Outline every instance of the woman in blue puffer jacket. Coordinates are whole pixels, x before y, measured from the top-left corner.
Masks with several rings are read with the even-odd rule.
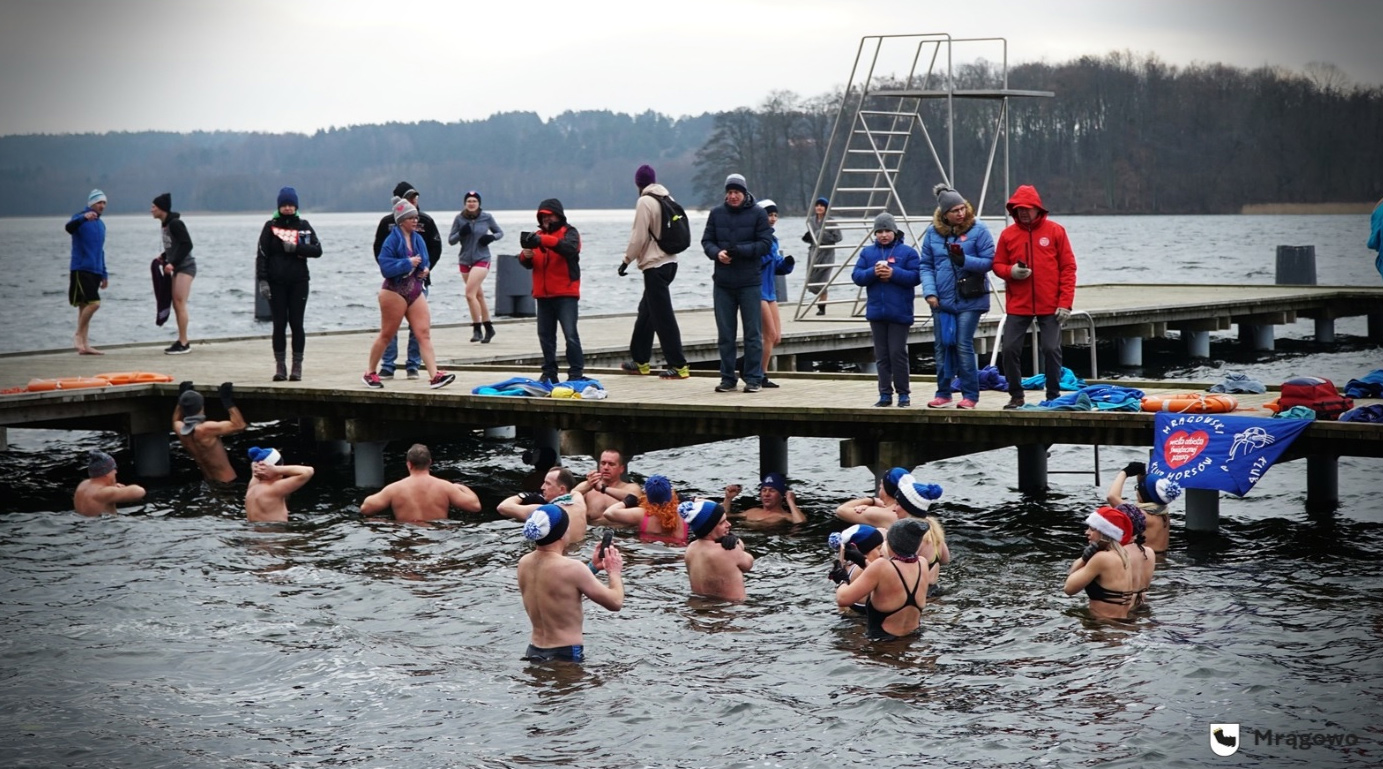
[[[962,398],[957,408],[975,408],[979,393],[974,337],[980,316],[989,310],[991,288],[986,275],[992,268],[995,244],[986,226],[976,219],[973,207],[957,192],[944,184],[934,186],[938,201],[933,223],[923,234],[920,272],[924,298],[933,311],[938,368],[936,397],[927,404],[933,409],[951,405],[953,379],[959,377]],[[962,278],[970,275],[980,293],[964,297],[961,292]]]
[[[867,289],[866,317],[870,324],[876,361],[880,396],[875,406],[883,407],[892,406],[893,392],[898,392],[898,407],[910,406],[910,369],[907,348],[907,339],[914,317],[915,289],[919,282],[919,256],[917,251],[905,243],[892,215],[884,211],[874,219],[875,242],[861,250],[857,263],[852,273],[853,282]]]

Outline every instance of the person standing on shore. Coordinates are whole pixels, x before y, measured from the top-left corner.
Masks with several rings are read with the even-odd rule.
[[[117,469],[115,459],[106,453],[98,450],[90,450],[88,457],[88,479],[81,482],[74,493],[74,511],[85,516],[96,516],[104,514],[117,514],[117,504],[138,502],[145,497],[146,491],[142,486],[121,484],[116,480]]]
[[[920,251],[921,282],[925,300],[933,312],[938,370],[936,395],[927,405],[931,408],[942,408],[951,405],[953,380],[958,378],[962,397],[958,409],[973,409],[980,397],[974,339],[980,316],[988,311],[990,302],[989,285],[986,275],[992,267],[995,245],[987,227],[976,219],[973,207],[955,190],[944,184],[933,187],[938,203],[932,223],[923,235]]]
[[[71,237],[69,292],[69,304],[78,310],[77,326],[73,338],[74,346],[79,354],[90,355],[105,354],[89,345],[89,322],[100,305],[99,291],[108,288],[108,275],[105,263],[104,245],[106,229],[100,218],[107,205],[107,196],[100,189],[93,189],[89,195],[86,207],[71,217],[65,226],[65,230]]]
[[[1020,409],[1025,401],[1019,362],[1028,328],[1033,321],[1037,321],[1045,378],[1046,400],[1059,398],[1062,361],[1061,328],[1071,314],[1076,283],[1076,263],[1065,228],[1050,220],[1035,187],[1022,184],[1008,201],[1006,208],[1016,221],[1002,232],[994,253],[993,272],[1006,281],[1005,306],[1006,315],[1001,336],[1001,369],[1008,382],[1010,399],[1003,409]]]
[[[196,262],[191,254],[193,245],[187,230],[178,213],[172,211],[171,193],[165,192],[154,198],[150,210],[151,215],[162,222],[161,233],[163,251],[159,256],[164,262],[164,272],[172,277],[172,303],[178,330],[178,339],[163,352],[170,355],[185,354],[191,351],[187,332],[188,322],[188,302],[191,286],[196,274]]]
[[[829,207],[829,199],[820,196],[814,203],[812,215],[809,219],[807,232],[802,236],[802,241],[809,245],[808,262],[810,269],[808,278],[807,289],[817,295],[817,315],[825,315],[829,282],[834,262],[834,246],[842,240],[842,233],[836,227],[828,227],[826,218]]]
[[[492,264],[492,256],[488,247],[494,242],[503,238],[503,232],[491,214],[481,209],[481,194],[473,189],[465,193],[462,211],[455,218],[447,240],[450,245],[461,245],[459,254],[460,272],[465,282],[465,295],[471,319],[473,332],[470,342],[490,343],[495,335],[483,289],[483,284]]]
[[[559,323],[564,337],[569,381],[584,378],[584,357],[577,327],[580,290],[580,264],[581,238],[576,228],[568,224],[560,200],[553,198],[541,202],[536,215],[540,231],[521,234],[519,260],[521,265],[533,271],[533,295],[535,299],[537,318],[537,332],[543,359],[541,381],[550,384],[557,384],[556,334]]]
[[[870,325],[876,363],[879,399],[874,406],[887,407],[893,405],[893,394],[897,393],[899,407],[910,407],[910,366],[907,344],[908,335],[914,319],[915,290],[920,281],[920,259],[917,251],[905,243],[892,214],[884,212],[876,216],[874,224],[875,242],[862,249],[852,273],[853,283],[865,287],[867,297],[866,317]]]
[[[423,294],[427,297],[430,287],[430,275],[442,253],[441,238],[434,219],[421,210],[419,203],[420,194],[409,182],[401,181],[394,187],[393,197],[405,199],[418,210],[417,232],[422,236],[428,255],[428,276],[423,279]],[[392,379],[397,366],[398,338],[397,332],[389,341],[384,351],[378,374],[383,379]],[[417,379],[421,361],[417,336],[410,325],[405,364],[408,379]],[[395,225],[392,213],[384,215],[378,224],[373,247],[374,257],[378,259],[382,246]]]
[[[713,261],[713,298],[720,362],[720,380],[715,392],[730,392],[736,390],[737,315],[744,328],[743,387],[744,393],[756,393],[762,389],[762,319],[760,305],[762,260],[772,249],[773,231],[766,212],[748,191],[744,176],[735,173],[726,178],[724,203],[711,210],[701,241],[706,256]]]
[[[1376,249],[1378,253],[1375,260],[1375,267],[1383,278],[1383,201],[1381,199],[1371,214],[1371,235],[1367,244],[1368,248]]]
[[[680,328],[673,309],[670,288],[678,269],[677,255],[665,252],[658,241],[662,236],[662,198],[672,199],[666,187],[657,183],[655,170],[650,165],[641,165],[635,172],[634,181],[639,191],[631,233],[618,274],[624,276],[630,263],[635,261],[643,276],[644,288],[630,342],[631,360],[620,366],[626,373],[646,375],[651,373],[652,344],[655,333],[669,367],[658,375],[664,379],[686,379],[691,375],[683,352]]]
[[[278,193],[276,214],[264,224],[258,240],[256,260],[256,278],[258,291],[269,300],[273,326],[271,341],[276,367],[273,381],[301,381],[305,346],[304,315],[310,289],[310,275],[306,260],[322,256],[322,245],[309,222],[298,215],[299,198],[294,187],[283,187]],[[292,326],[292,372],[288,372],[285,361],[287,349],[286,328]]]

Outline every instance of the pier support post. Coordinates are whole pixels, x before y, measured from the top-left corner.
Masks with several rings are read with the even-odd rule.
[[[1335,335],[1334,320],[1329,318],[1317,318],[1314,320],[1315,332],[1315,339],[1317,343],[1327,344],[1335,342]]]
[[[345,440],[326,440],[318,442],[318,451],[320,455],[326,458],[342,458],[349,457],[352,452],[350,443]]]
[[[130,447],[133,453],[136,475],[145,478],[167,478],[171,472],[171,459],[167,431],[160,432],[136,433],[130,435]]]
[[[774,436],[764,435],[759,437],[759,462],[760,478],[771,472],[781,473],[786,477],[788,469],[788,438],[784,436]]]
[[[1017,446],[1018,460],[1018,488],[1021,493],[1032,494],[1042,494],[1048,489],[1047,471],[1048,467],[1048,446],[1040,444],[1030,444]]]
[[[1186,340],[1187,346],[1187,354],[1191,357],[1206,358],[1210,357],[1210,331],[1186,331],[1182,333]]]
[[[8,428],[0,427],[0,451],[6,451],[9,449],[8,436]]]
[[[1383,342],[1383,313],[1372,313],[1367,315],[1367,335],[1370,341]]]
[[[792,354],[778,354],[773,356],[774,360],[774,370],[780,372],[790,372],[798,370],[798,365],[797,356]]]
[[[1248,345],[1255,351],[1274,351],[1274,327],[1269,324],[1256,324],[1240,323],[1239,332],[1240,341]]]
[[[1120,366],[1134,367],[1142,365],[1142,337],[1124,337],[1116,340],[1119,362]]]
[[[548,453],[545,450],[550,450],[550,456],[554,465],[561,464],[561,432],[556,428],[539,427],[533,430],[534,447],[538,450],[537,455],[542,456]],[[592,450],[598,452],[603,449],[597,447]],[[545,472],[549,468],[538,468]]]
[[[1338,481],[1338,457],[1313,455],[1307,457],[1307,490],[1306,507],[1309,512],[1325,512],[1335,510],[1339,504]]]
[[[386,445],[386,441],[363,441],[352,444],[354,460],[354,468],[355,486],[362,488],[382,488],[384,484],[384,449]]]
[[[1186,508],[1186,527],[1187,531],[1217,532],[1219,523],[1219,491],[1212,489],[1198,489],[1192,488],[1186,490],[1184,497]]]

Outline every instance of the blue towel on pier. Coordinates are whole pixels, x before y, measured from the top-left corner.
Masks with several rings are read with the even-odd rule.
[[[1079,392],[1087,396],[1093,403],[1096,409],[1103,411],[1123,411],[1136,412],[1141,411],[1141,401],[1144,396],[1144,392],[1135,388],[1131,388],[1108,384],[1084,386]]]
[[[1273,418],[1284,419],[1299,419],[1314,420],[1316,417],[1316,412],[1308,406],[1294,406],[1290,408],[1282,410],[1273,415]]]
[[[1207,390],[1212,393],[1228,393],[1261,394],[1267,392],[1264,384],[1258,381],[1250,379],[1247,375],[1237,372],[1231,372],[1226,374],[1223,382],[1212,386]]]
[[[1066,391],[1075,391],[1086,387],[1086,382],[1074,374],[1069,368],[1062,367],[1058,389]],[[1021,385],[1024,390],[1036,390],[1045,389],[1045,374],[1039,374],[1021,380]]]
[[[978,389],[982,390],[1007,391],[1007,381],[996,366],[988,366],[978,370],[977,374],[978,384]],[[956,392],[960,392],[962,388],[958,376],[952,379],[951,389]]]
[[[520,377],[514,377],[494,384],[478,386],[472,390],[472,394],[481,395],[518,396],[548,397],[553,386],[537,380]]]
[[[1383,398],[1383,369],[1377,369],[1361,378],[1349,380],[1344,389],[1344,393],[1347,397],[1356,398]]]
[[[587,387],[594,387],[599,390],[605,390],[603,386],[598,380],[584,376],[583,378],[569,379],[563,384],[568,387],[572,388],[575,392],[580,393],[584,391]]]
[[[1373,405],[1362,406],[1351,409],[1345,412],[1339,416],[1338,421],[1345,422],[1358,422],[1383,423],[1383,404],[1371,404]]]
[[[1055,399],[1041,401],[1038,405],[1026,404],[1020,408],[1026,410],[1065,411],[1078,411],[1087,412],[1097,410],[1095,404],[1085,392],[1080,391],[1061,396]]]

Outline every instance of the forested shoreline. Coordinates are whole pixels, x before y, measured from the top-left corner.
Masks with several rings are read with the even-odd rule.
[[[0,216],[70,214],[93,186],[110,194],[112,212],[143,211],[158,192],[172,191],[179,210],[266,211],[280,185],[296,185],[308,211],[383,210],[399,178],[423,190],[426,209],[457,210],[466,188],[480,189],[489,208],[528,208],[544,197],[559,196],[569,208],[611,208],[631,205],[633,169],[646,162],[685,204],[704,205],[717,201],[725,174],[743,172],[756,195],[773,198],[790,213],[801,213],[811,198],[843,92],[806,97],[774,91],[755,107],[675,119],[649,111],[637,116],[601,111],[568,112],[546,120],[531,112],[500,113],[481,120],[352,126],[302,134],[152,132],[0,137]],[[1052,210],[1065,213],[1148,214],[1238,213],[1245,205],[1377,200],[1383,190],[1383,86],[1352,85],[1333,65],[1316,64],[1299,73],[1279,68],[1242,69],[1213,63],[1178,67],[1124,52],[1054,64],[1029,62],[1010,69],[1010,88],[1055,91],[1056,98],[1011,101],[1011,183],[1035,183]],[[956,101],[956,187],[977,197],[993,127],[991,104]],[[925,151],[911,152],[898,181],[901,195],[923,208],[939,175]],[[999,72],[983,61],[956,68],[957,89],[995,87]],[[921,113],[934,136],[944,133],[942,102],[928,102]],[[1006,196],[999,168],[990,180],[991,201]]]

